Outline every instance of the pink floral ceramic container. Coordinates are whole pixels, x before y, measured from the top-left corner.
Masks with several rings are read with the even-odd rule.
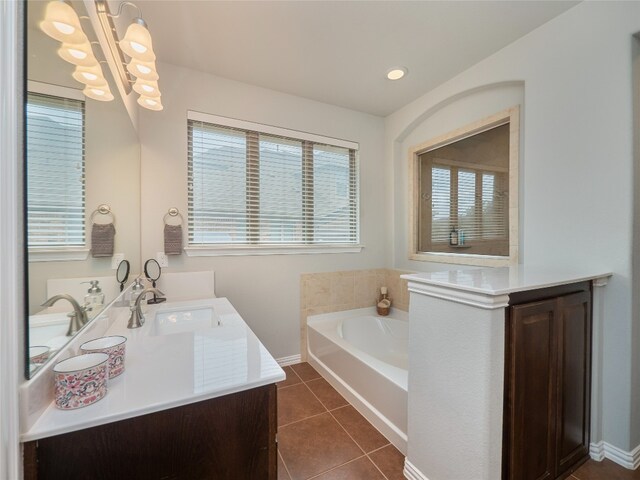
[[[56,407],[66,410],[84,407],[92,404],[103,398],[107,392],[108,367],[109,355],[104,353],[90,353],[69,358],[58,363],[54,366],[55,398]]]
[[[124,371],[125,367],[125,350],[127,338],[123,336],[106,336],[83,343],[80,347],[80,351],[83,353],[92,353],[99,352],[109,354],[109,379],[119,376]]]
[[[45,363],[49,356],[50,348],[46,346],[29,346],[29,357],[30,363],[37,364],[41,364]]]

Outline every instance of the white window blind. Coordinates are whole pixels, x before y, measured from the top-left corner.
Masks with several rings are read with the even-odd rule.
[[[85,194],[84,135],[84,102],[70,99],[35,93],[28,93],[26,111],[27,203],[27,234],[29,247],[72,247],[85,245]]]
[[[324,144],[306,139],[208,123],[200,120],[188,119],[189,242],[190,246],[223,245],[341,245],[358,243],[358,170],[356,149]]]
[[[431,169],[432,191],[431,200],[432,226],[431,239],[433,243],[448,243],[451,228],[464,231],[466,241],[506,238],[508,234],[508,195],[503,190],[506,180],[506,173],[471,169],[444,165],[433,165]]]

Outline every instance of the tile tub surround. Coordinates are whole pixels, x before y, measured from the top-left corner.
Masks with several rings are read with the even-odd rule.
[[[127,337],[127,369],[123,374],[109,381],[109,392],[103,400],[76,412],[63,412],[54,407],[49,396],[49,405],[30,428],[22,430],[21,441],[25,442],[105,424],[254,388],[284,380],[285,374],[226,298],[214,298],[199,301],[171,302],[144,306],[146,321],[142,327],[134,330],[125,328],[130,312],[128,307],[111,309],[118,313],[105,335],[121,335]],[[211,307],[222,323],[220,327],[163,335],[154,335],[154,312],[170,309],[194,309]]]
[[[307,362],[284,367],[287,378],[278,384],[278,437],[279,445],[278,480],[305,480],[309,479],[328,480],[400,480],[405,478],[403,474],[404,456],[336,391]]]
[[[307,360],[307,332],[306,321],[308,316],[319,314],[374,306],[377,302],[381,286],[387,286],[390,299],[392,300],[392,307],[408,312],[409,302],[409,294],[406,280],[400,277],[411,272],[382,268],[378,269],[301,274],[301,297],[300,301],[301,311],[301,336],[300,351],[302,360]]]

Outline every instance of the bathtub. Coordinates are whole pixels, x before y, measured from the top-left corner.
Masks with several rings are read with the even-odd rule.
[[[342,395],[401,451],[406,454],[407,433],[408,321],[408,313],[394,309],[389,317],[378,316],[374,307],[311,316],[307,317],[308,335],[308,360],[338,392]]]

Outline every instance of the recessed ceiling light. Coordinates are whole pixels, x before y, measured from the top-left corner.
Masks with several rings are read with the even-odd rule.
[[[387,72],[387,78],[390,80],[398,80],[402,78],[406,75],[407,71],[408,70],[404,67],[395,67],[393,68]]]

